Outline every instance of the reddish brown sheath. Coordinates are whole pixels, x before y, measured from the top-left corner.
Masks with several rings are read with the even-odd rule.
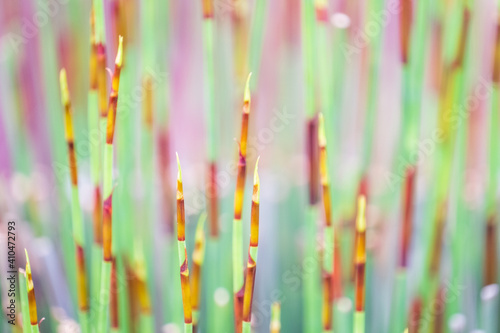
[[[453,68],[458,68],[462,67],[465,55],[465,51],[467,42],[468,34],[470,23],[470,12],[468,8],[464,8],[463,15],[463,20],[461,33],[459,42],[458,46],[457,55],[455,60],[453,63]]]
[[[411,0],[400,0],[400,6],[401,10],[399,18],[400,18],[400,37],[401,55],[401,59],[404,65],[408,63],[408,58],[410,43],[411,28],[412,18],[412,5],[413,5]]]
[[[256,268],[256,263],[252,259],[250,255],[249,255],[245,283],[245,292],[252,296],[248,298],[244,299],[243,307],[242,314],[243,312],[242,320],[250,323],[251,317],[251,312],[253,300],[253,295],[255,282]]]
[[[111,328],[115,329],[119,328],[119,320],[118,297],[117,278],[116,263],[116,259],[114,256],[112,260],[111,273],[110,298],[110,320]]]
[[[103,242],[103,238],[102,234],[103,230],[102,213],[103,215],[102,204],[102,199],[99,185],[94,188],[94,204],[93,217],[94,235],[94,239],[95,243],[102,246]]]
[[[437,219],[435,224],[431,255],[430,268],[430,273],[434,276],[438,274],[440,266],[441,260],[441,256],[442,240],[445,224],[446,205],[443,203],[439,209]]]
[[[356,240],[355,242],[356,246],[355,269],[355,309],[360,312],[364,311],[365,305],[365,273],[366,251],[366,224],[365,215],[366,203],[365,199],[362,195],[358,201],[358,209],[356,225]]]
[[[145,125],[148,130],[152,130],[153,126],[153,96],[152,79],[148,74],[143,81],[143,94],[144,98],[143,109],[143,120]]]
[[[208,200],[208,212],[210,228],[210,234],[212,238],[217,238],[219,233],[218,226],[218,200],[217,181],[216,176],[217,178],[217,166],[215,162],[209,163],[208,172],[209,185],[207,190]]]
[[[319,192],[318,194],[319,186],[319,176],[318,143],[318,137],[317,120],[315,116],[308,121],[307,128],[307,147],[309,170],[309,201],[310,205],[314,205],[318,200]]]
[[[340,246],[339,239],[336,232],[334,238],[334,259],[333,290],[333,300],[340,298],[343,294],[342,279],[342,259],[340,250]]]
[[[332,317],[333,311],[333,306],[332,308],[333,302],[333,282],[332,275],[325,272],[323,272],[323,300],[322,315],[323,331],[329,331],[332,329],[333,315]]]
[[[500,83],[500,21],[498,24],[497,22],[496,33],[496,38],[494,52],[493,64],[492,81],[497,84]]]
[[[408,326],[408,333],[418,333],[419,331],[421,315],[422,307],[422,302],[420,298],[416,297],[412,302],[410,309],[409,321]]]
[[[85,312],[89,309],[88,298],[87,283],[85,263],[85,258],[84,249],[80,245],[76,245],[77,270],[78,296],[79,309]]]
[[[180,269],[181,284],[184,314],[184,320],[186,324],[192,323],[192,317],[191,296],[189,282],[189,272],[187,260],[187,251],[185,254],[185,260],[183,264]]]
[[[97,71],[96,76],[98,92],[98,101],[99,111],[102,118],[107,117],[108,106],[107,85],[106,60],[106,49],[104,44],[100,43],[96,45],[97,61]]]
[[[108,262],[112,262],[112,193],[104,202],[103,207],[103,260]]]
[[[400,264],[399,262],[400,267],[407,267],[408,256],[409,248],[411,240],[412,232],[412,226],[413,208],[415,180],[416,172],[415,167],[411,166],[407,169],[404,188],[403,195],[403,214],[402,218],[401,239],[401,243]]]
[[[214,16],[214,11],[213,0],[202,0],[203,14],[203,18],[206,19],[212,19]]]
[[[490,215],[487,222],[486,227],[485,257],[484,268],[484,286],[492,284],[497,283],[497,228],[496,215]]]

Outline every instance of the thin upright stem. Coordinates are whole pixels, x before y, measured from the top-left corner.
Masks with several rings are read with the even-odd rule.
[[[251,218],[250,240],[248,253],[248,257],[246,278],[244,286],[245,289],[244,294],[242,319],[243,317],[243,332],[247,333],[251,333],[251,314],[254,290],[256,272],[259,237],[259,216],[260,194],[260,183],[258,173],[258,164],[259,158],[255,165],[254,178],[254,182],[252,199]]]
[[[354,326],[354,333],[365,333],[365,274],[366,252],[366,247],[365,243],[366,237],[366,200],[364,196],[360,196],[358,199],[358,208],[356,221],[355,262],[355,303]]]
[[[180,274],[182,295],[183,308],[184,314],[185,332],[192,332],[193,328],[192,306],[191,289],[190,290],[188,260],[185,239],[185,212],[182,176],[179,158],[176,153],[178,167],[177,182],[177,230],[178,250],[180,270]]]

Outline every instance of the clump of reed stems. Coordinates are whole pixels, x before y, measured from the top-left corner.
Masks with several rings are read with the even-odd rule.
[[[258,172],[258,165],[259,157],[255,163],[254,180],[251,213],[251,223],[250,240],[248,254],[248,258],[245,282],[244,287],[243,309],[242,314],[243,324],[243,333],[251,333],[251,314],[254,290],[256,272],[259,237],[259,216],[260,194],[260,184]]]
[[[185,332],[193,332],[193,327],[192,300],[189,278],[188,260],[185,239],[185,214],[184,199],[182,177],[180,162],[177,153],[176,155],[178,167],[177,180],[177,228],[178,250],[180,270],[183,309],[184,313],[184,328]]]

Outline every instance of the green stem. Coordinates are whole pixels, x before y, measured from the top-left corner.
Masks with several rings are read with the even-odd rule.
[[[141,314],[140,321],[140,332],[154,332],[154,324],[153,317],[154,316],[150,315]]]
[[[488,115],[487,123],[489,124],[488,139],[489,156],[488,157],[488,177],[486,197],[486,213],[488,218],[496,212],[496,197],[498,181],[499,150],[498,139],[499,141],[498,128],[498,124],[499,118],[498,114],[500,98],[500,89],[498,83],[494,83],[493,88],[493,92],[491,102],[491,109]]]
[[[178,269],[177,241],[173,234],[168,236],[170,238],[165,241],[166,243],[165,254],[166,252],[167,263],[164,268],[165,285],[179,286],[181,284]],[[164,288],[165,312],[165,316],[167,323],[176,325],[180,331],[183,321],[182,307],[179,307],[179,301],[182,297],[180,288]]]
[[[99,306],[97,326],[97,333],[104,333],[108,331],[109,304],[110,300],[110,294],[111,272],[111,262],[103,260],[102,264],[101,273],[101,284],[100,293]]]
[[[249,49],[250,55],[249,63],[250,65],[250,71],[255,78],[250,82],[250,89],[252,92],[255,91],[255,87],[258,82],[258,76],[260,67],[260,63],[263,43],[263,32],[265,24],[265,18],[267,1],[263,0],[256,0],[255,5],[254,20],[253,20],[251,29],[250,50]]]
[[[372,146],[374,140],[374,136],[376,121],[376,115],[378,103],[379,81],[379,75],[382,52],[382,48],[384,32],[382,31],[376,35],[370,44],[370,57],[368,81],[367,104],[367,108],[365,120],[365,131],[363,145],[363,154],[362,175],[366,174],[368,166],[371,160],[371,155],[373,151]],[[371,13],[380,13],[384,8],[384,0],[371,0],[370,3]]]
[[[28,333],[31,331],[31,327],[29,311],[29,306],[27,289],[26,284],[27,283],[26,279],[26,275],[24,270],[19,269],[18,275],[19,281],[18,280],[19,286],[19,291],[21,306],[21,310],[23,329],[23,333]]]
[[[356,333],[365,333],[365,312],[363,311],[355,311],[354,316],[354,325],[353,332]]]
[[[216,128],[216,116],[214,100],[214,55],[213,46],[214,42],[213,38],[214,20],[211,18],[207,18],[203,20],[203,35],[204,57],[204,96],[207,113],[208,139],[208,157],[209,161],[216,161],[217,157]]]
[[[303,296],[304,308],[303,312],[304,316],[303,325],[303,331],[313,333],[321,331],[321,300],[320,273],[319,265],[314,265],[312,269],[303,270],[303,279],[304,283],[303,288]],[[305,255],[304,260],[318,259],[319,255],[316,249],[316,224],[318,212],[316,206],[309,206],[307,211],[306,220],[306,236]]]
[[[88,94],[88,129],[89,149],[90,153],[91,173],[91,178],[94,186],[98,187],[100,183],[100,152],[99,129],[99,122],[98,99],[98,94],[96,90],[90,90]]]
[[[249,322],[243,321],[242,326],[242,332],[245,333],[251,333],[251,323]]]
[[[104,7],[104,0],[93,0],[93,3],[95,15],[95,23],[96,37],[96,41],[97,43],[101,43],[104,45],[106,42],[106,33]]]
[[[302,0],[302,4],[303,8],[302,13],[302,37],[304,45],[303,50],[304,66],[305,92],[305,106],[307,118],[312,118],[315,113],[315,62],[315,41],[314,8],[313,1],[306,0]]]
[[[109,315],[110,293],[111,271],[112,265],[111,261],[103,260],[102,262],[101,275],[100,298],[97,326],[97,333],[103,333],[107,332]],[[110,197],[112,190],[113,166],[113,144],[105,144],[104,155],[104,168],[103,191],[103,196],[104,200]]]
[[[403,332],[406,327],[407,323],[406,316],[407,318],[407,313],[406,309],[407,299],[406,291],[407,277],[406,268],[400,268],[396,275],[396,279],[394,288],[393,303],[391,312],[390,327],[390,333],[399,333]]]
[[[233,240],[232,244],[233,262],[233,291],[235,294],[239,292],[243,286],[243,246],[242,221],[234,218],[233,225]]]
[[[80,309],[78,311],[78,315],[80,327],[80,331],[84,333],[86,332],[90,332],[89,329],[89,324],[88,311],[84,311]]]

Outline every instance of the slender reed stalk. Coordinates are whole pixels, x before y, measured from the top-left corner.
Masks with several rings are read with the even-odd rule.
[[[403,203],[402,212],[402,224],[400,234],[400,249],[396,279],[394,287],[394,293],[391,314],[391,319],[390,323],[391,331],[395,333],[400,332],[407,325],[406,314],[406,299],[407,277],[407,273],[409,250],[411,240],[412,232],[413,206],[416,171],[414,168],[408,168],[406,175],[402,199]]]
[[[271,306],[271,314],[270,329],[270,333],[280,333],[281,329],[281,306],[279,302],[274,302]]]
[[[334,269],[333,265],[334,259],[334,231],[331,214],[330,188],[328,171],[325,128],[324,123],[323,114],[319,112],[318,121],[318,128],[319,158],[320,175],[322,190],[322,194],[324,214],[325,224],[323,232],[323,261],[322,265],[323,271],[322,275],[323,283],[322,323],[324,332],[331,332],[333,328],[333,283]]]
[[[254,15],[251,26],[250,36],[249,57],[249,68],[252,73],[254,73],[254,78],[250,85],[250,90],[254,92],[259,77],[262,48],[263,46],[263,41],[265,22],[266,7],[268,3],[263,0],[258,0],[255,2]]]
[[[153,273],[153,264],[151,260],[154,255],[153,243],[149,240],[154,236],[151,232],[153,229],[151,221],[153,182],[153,149],[154,145],[153,130],[154,97],[152,83],[152,77],[148,74],[144,74],[142,82],[142,90],[143,94],[142,107],[142,111],[141,146],[141,177],[145,190],[142,207],[139,211],[142,218],[141,223],[137,223],[135,231],[138,236],[134,242],[135,262],[135,266],[140,270],[135,273],[140,294],[140,330],[145,331],[154,330],[153,313],[152,314],[151,303],[154,296],[151,290],[151,286]]]
[[[250,238],[246,276],[244,287],[243,312],[242,310],[243,318],[243,333],[251,333],[251,314],[256,273],[259,236],[259,217],[260,195],[260,183],[258,173],[258,164],[259,158],[258,158],[255,165],[254,176],[254,180],[252,200],[251,217],[251,225]]]
[[[439,274],[439,270],[441,265],[441,252],[443,237],[444,230],[446,219],[446,204],[443,204],[440,209],[435,224],[435,228],[432,240],[431,250],[430,252],[429,269],[430,277],[433,278]]]
[[[193,272],[191,282],[191,292],[192,298],[191,299],[193,315],[193,331],[196,333],[198,328],[199,314],[200,303],[201,295],[201,273],[205,255],[205,243],[204,224],[207,217],[207,213],[202,213],[199,218],[197,225],[195,237],[195,247],[192,256],[193,265],[192,268]]]
[[[469,212],[467,205],[467,201],[461,193],[466,193],[467,189],[467,180],[465,175],[467,168],[467,157],[471,139],[471,134],[469,128],[471,123],[470,118],[459,123],[457,127],[457,131],[454,156],[454,168],[457,176],[453,180],[452,191],[450,191],[450,202],[454,216],[456,216],[454,226],[451,232],[451,259],[452,267],[450,283],[453,285],[463,285],[468,278],[468,274],[464,273],[467,267],[472,267],[472,263],[476,260],[468,256],[469,251],[465,250],[469,243],[468,230],[474,230],[468,227],[469,222],[466,217]],[[460,6],[461,18],[461,25],[458,48],[459,52],[455,61],[458,66],[461,67],[461,79],[456,82],[460,84],[456,97],[455,103],[462,105],[467,105],[467,101],[471,93],[468,86],[468,81],[470,64],[472,59],[470,49],[467,45],[471,43],[472,29],[472,5],[470,0],[464,0]],[[441,320],[440,331],[445,331],[444,324],[451,314],[463,311],[460,297],[457,297],[446,304],[447,311]],[[470,112],[474,109],[469,106],[467,106]]]
[[[239,153],[237,179],[234,201],[234,213],[232,243],[233,267],[233,283],[234,305],[235,327],[235,332],[241,332],[244,290],[243,264],[242,260],[243,254],[243,235],[241,218],[242,214],[246,173],[246,164],[247,146],[248,128],[251,98],[249,85],[251,73],[248,76],[245,89],[242,113],[242,123],[239,147]]]
[[[317,73],[319,92],[318,98],[320,111],[325,113],[328,118],[331,108],[331,66],[330,68],[331,60],[331,52],[329,47],[331,43],[328,42],[328,35],[330,26],[329,22],[328,3],[326,0],[314,0],[315,13],[316,19],[316,27],[315,32],[317,41],[316,46]]]
[[[207,256],[209,260],[219,257],[219,224],[218,220],[219,216],[218,188],[216,179],[217,175],[217,146],[216,134],[217,128],[216,124],[215,93],[215,82],[214,67],[215,63],[214,54],[214,27],[215,23],[214,14],[214,0],[202,0],[203,32],[203,54],[204,78],[203,82],[204,112],[206,113],[207,125],[207,149],[208,153],[207,160],[206,180],[207,186],[207,207],[209,230],[209,239],[207,243]],[[207,326],[212,330],[216,330],[220,329],[219,325],[222,321],[222,312],[219,306],[215,302],[210,302],[207,311],[207,315],[209,323]],[[211,269],[208,275],[207,291],[211,294],[219,287],[219,283],[221,276],[217,269]]]
[[[318,257],[318,253],[316,247],[316,236],[317,206],[319,190],[318,140],[316,111],[316,60],[315,53],[316,49],[315,18],[314,1],[301,1],[301,19],[303,46],[305,92],[305,109],[307,117],[306,130],[306,147],[308,158],[308,194],[309,203],[306,215],[306,233],[304,258]],[[303,305],[304,309],[303,314],[303,331],[310,333],[321,331],[321,289],[318,283],[320,280],[320,270],[318,266],[311,271],[304,272],[303,277],[304,285],[302,289]]]
[[[498,141],[500,138],[498,134],[499,126],[498,124],[499,120],[498,111],[500,100],[500,16],[497,20],[496,36],[493,60],[492,87],[491,108],[488,117],[489,128],[488,131],[488,176],[488,183],[486,193],[486,211],[487,217],[485,234],[484,271],[484,286],[491,284],[498,283],[497,274],[497,267],[498,259],[497,250],[498,224],[497,201],[498,180],[499,152],[498,153],[499,146]],[[496,4],[500,7],[500,3]]]
[[[95,25],[95,19],[94,8],[92,5],[91,16],[91,35],[90,60],[90,84],[88,96],[88,115],[89,144],[91,167],[91,176],[94,187],[93,225],[94,237],[94,242],[102,247],[102,204],[100,184],[100,180],[101,148],[100,141],[95,141],[95,136],[99,131],[99,123],[98,96],[99,90],[97,64],[97,49]]]
[[[155,171],[153,162],[155,149],[154,140],[154,134],[157,110],[157,102],[158,98],[153,85],[153,75],[147,71],[156,65],[158,48],[155,42],[156,33],[155,24],[155,1],[145,1],[141,3],[141,36],[140,40],[141,46],[141,61],[143,69],[142,76],[142,90],[143,94],[142,103],[142,125],[140,133],[141,175],[141,180],[145,190],[142,196],[142,207],[139,212],[142,219],[141,223],[137,223],[137,233],[139,241],[136,243],[140,260],[144,260],[144,264],[139,264],[145,268],[145,272],[141,277],[141,283],[144,283],[146,293],[149,302],[155,303],[154,282],[154,263],[152,259],[154,256],[153,242],[149,240],[153,238],[153,207],[154,179]],[[154,330],[153,315],[150,306],[141,307],[141,322],[144,326],[141,330],[147,329],[146,326]]]
[[[104,2],[103,0],[93,0],[93,8],[95,15],[95,33],[96,55],[96,76],[98,95],[98,108],[100,116],[99,125],[99,130],[101,134],[101,154],[105,154],[104,150],[106,137],[106,132],[103,130],[106,128],[108,107],[107,80],[106,61],[107,63],[106,52],[106,40],[105,25]],[[99,164],[100,171],[103,166]]]
[[[365,333],[365,273],[366,251],[365,243],[366,231],[366,200],[364,196],[360,196],[358,199],[358,209],[356,221],[356,245],[355,249],[356,253],[355,260],[355,305],[354,322],[353,333]]]
[[[120,36],[114,71],[112,81],[112,87],[109,99],[109,108],[107,114],[106,139],[106,144],[104,148],[104,168],[103,191],[104,198],[103,207],[103,258],[101,272],[100,301],[99,306],[97,328],[97,333],[103,333],[107,331],[110,299],[111,278],[112,264],[113,259],[112,252],[112,202],[113,160],[113,156],[114,152],[113,143],[115,129],[116,111],[117,107],[121,68],[123,60],[123,37]]]
[[[368,182],[368,169],[371,159],[375,130],[378,101],[380,63],[381,63],[383,39],[384,33],[379,33],[373,39],[369,47],[369,69],[367,99],[367,108],[365,118],[363,141],[362,163],[361,178],[361,182]],[[369,2],[370,12],[380,12],[384,10],[384,0],[371,0]]]
[[[22,328],[22,333],[31,333],[31,326],[29,313],[29,305],[27,287],[26,273],[24,269],[19,268],[18,274],[19,282],[19,291],[21,306]]]
[[[118,306],[117,273],[117,265],[116,256],[113,256],[112,259],[111,269],[110,288],[110,324],[112,332],[117,332],[119,329],[119,315]]]
[[[108,97],[107,79],[108,75],[106,69],[107,62],[106,49],[106,36],[104,6],[104,0],[93,0],[93,9],[95,16],[95,33],[96,55],[96,71],[95,78],[97,86],[97,98],[99,117],[100,149],[100,158],[103,158],[105,153],[106,135],[105,129],[107,125]],[[102,169],[104,164],[100,163],[98,165],[100,177],[104,176]]]
[[[67,77],[65,69],[61,69],[60,74],[61,101],[64,108],[64,113],[65,135],[68,148],[72,199],[72,218],[73,234],[75,245],[75,251],[77,267],[77,292],[79,319],[82,332],[88,332],[88,312],[89,308],[88,299],[88,286],[85,253],[85,236],[78,190],[78,173],[73,130],[72,109],[67,81]]]
[[[217,172],[217,152],[216,133],[217,129],[216,124],[216,116],[214,96],[214,12],[214,5],[213,0],[202,0],[203,18],[203,41],[204,63],[204,93],[205,107],[207,114],[208,138],[208,185],[208,216],[210,227],[210,233],[212,237],[218,237],[218,199],[216,178]]]
[[[27,250],[25,248],[26,260],[26,270],[25,268],[26,276],[26,286],[28,298],[29,311],[29,315],[31,327],[31,333],[38,333],[39,331],[37,312],[37,306],[35,296],[34,284],[33,283],[31,268],[30,264]]]
[[[93,200],[93,213],[92,217],[93,223],[93,240],[90,264],[91,277],[90,280],[90,300],[98,300],[102,250],[102,206],[101,183],[101,167],[102,147],[101,136],[99,126],[99,107],[98,100],[99,96],[98,73],[96,24],[95,10],[93,1],[92,5],[90,21],[91,30],[90,35],[90,66],[90,85],[88,95],[88,104],[87,109],[89,146],[91,170],[91,177],[94,189]],[[89,307],[94,307],[91,303]]]
[[[184,324],[185,332],[193,332],[192,307],[192,302],[189,278],[188,260],[185,239],[185,216],[184,199],[182,179],[181,168],[178,154],[176,153],[178,167],[177,182],[177,194],[176,198],[177,202],[177,228],[178,250],[180,270],[181,284],[183,309],[184,311]]]
[[[400,243],[400,254],[399,267],[405,269],[408,265],[409,248],[411,239],[412,231],[413,207],[413,201],[415,189],[415,185],[416,169],[408,169],[407,171],[404,188],[403,197],[403,204],[402,223]]]

